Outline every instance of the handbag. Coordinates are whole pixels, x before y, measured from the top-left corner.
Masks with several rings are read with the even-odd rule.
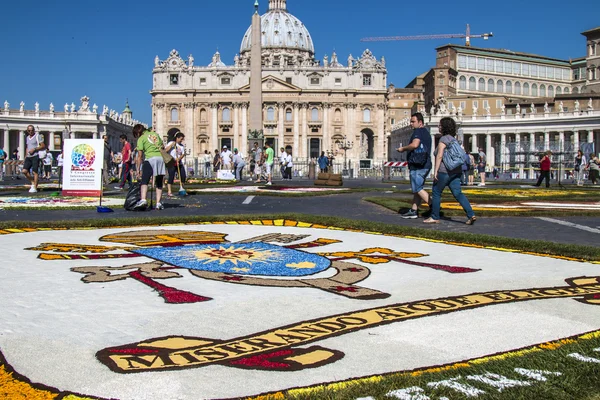
[[[174,167],[176,163],[174,158],[163,148],[161,148],[160,151],[166,167],[169,168]]]

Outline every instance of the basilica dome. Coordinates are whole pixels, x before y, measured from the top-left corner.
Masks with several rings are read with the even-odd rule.
[[[314,46],[310,35],[307,29],[301,21],[287,11],[286,4],[286,0],[269,0],[269,11],[261,16],[262,46],[263,50],[272,50],[279,49],[301,53],[310,53],[306,55],[311,58],[314,54]],[[240,50],[241,55],[251,50],[252,34],[252,29],[249,27],[243,38]]]

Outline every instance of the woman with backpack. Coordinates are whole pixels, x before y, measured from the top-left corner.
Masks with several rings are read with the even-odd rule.
[[[453,195],[465,212],[468,219],[466,225],[473,225],[477,219],[468,200],[461,190],[460,182],[462,162],[449,168],[445,164],[444,160],[449,158],[449,153],[444,158],[444,153],[450,151],[449,146],[455,146],[454,142],[460,146],[456,140],[456,123],[451,117],[445,117],[440,120],[438,128],[442,136],[435,151],[434,181],[432,195],[432,206],[431,217],[425,220],[424,223],[429,224],[439,224],[440,216],[441,195],[445,187],[449,187]],[[462,153],[460,156],[464,158],[464,150],[461,149]]]

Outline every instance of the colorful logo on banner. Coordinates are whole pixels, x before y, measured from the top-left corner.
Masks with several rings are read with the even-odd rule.
[[[90,171],[94,169],[92,167],[96,157],[96,153],[93,147],[87,144],[79,144],[73,148],[71,157],[72,165],[72,170],[79,170]]]

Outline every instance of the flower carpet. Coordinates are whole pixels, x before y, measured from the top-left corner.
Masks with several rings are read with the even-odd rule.
[[[354,230],[289,220],[251,220],[133,227],[0,230],[0,246],[12,255],[3,265],[0,283],[0,398],[53,399],[190,399],[277,398],[380,381],[391,374],[419,376],[432,371],[456,371],[456,376],[415,386],[393,388],[389,397],[401,399],[452,399],[451,393],[437,398],[431,394],[441,387],[465,399],[510,393],[521,387],[560,383],[562,371],[555,365],[544,368],[524,367],[518,362],[529,354],[558,351],[568,344],[596,340],[600,335],[600,262],[420,238]],[[510,376],[489,372],[460,375],[466,367],[504,359],[512,360]],[[585,366],[600,363],[598,352],[572,352],[565,356],[572,364]]]
[[[331,188],[309,187],[290,187],[268,186],[232,186],[228,187],[218,187],[202,189],[189,189],[188,192],[195,193],[240,193],[272,193],[301,194],[311,193],[334,192],[341,192],[348,191],[348,188]]]
[[[99,205],[99,197],[68,197],[58,196],[54,197],[50,196],[37,196],[33,197],[27,196],[16,196],[14,197],[0,197],[0,208],[42,208],[47,207],[52,208],[93,207]],[[117,198],[103,197],[101,205],[110,207],[121,206],[125,203],[123,198]]]

